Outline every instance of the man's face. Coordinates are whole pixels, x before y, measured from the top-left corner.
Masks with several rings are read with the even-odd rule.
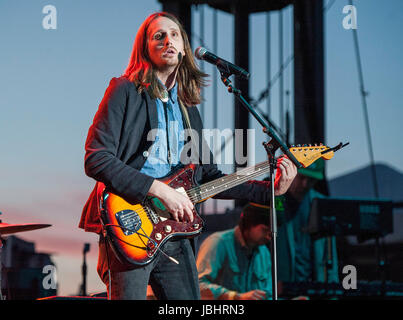
[[[265,244],[269,242],[271,238],[270,227],[264,224],[259,224],[257,225],[253,226],[246,231],[244,235],[246,241],[248,245],[253,246],[257,246]]]
[[[181,52],[184,57],[184,42],[178,25],[170,19],[165,17],[159,17],[149,25],[147,37],[148,45],[148,53],[152,62],[160,71],[172,67],[176,67],[178,64],[178,53]]]

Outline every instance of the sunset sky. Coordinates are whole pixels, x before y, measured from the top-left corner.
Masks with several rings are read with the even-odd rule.
[[[8,223],[50,223],[51,228],[17,234],[21,238],[35,242],[38,251],[51,253],[58,269],[59,295],[77,294],[81,279],[82,248],[85,242],[92,243],[88,257],[88,292],[104,291],[104,287],[96,274],[97,236],[83,231],[77,228],[82,208],[94,184],[93,180],[85,175],[83,166],[84,144],[90,124],[111,78],[122,74],[127,64],[137,29],[149,14],[162,9],[157,0],[143,1],[122,0],[110,1],[78,1],[2,0],[0,4],[0,71],[0,143],[1,149],[0,169],[0,219]],[[374,0],[357,0],[358,30],[366,90],[369,91],[368,106],[375,156],[375,160],[391,166],[399,171],[403,171],[402,127],[403,73],[401,32],[403,28],[403,2],[399,0],[378,1]],[[333,146],[340,142],[350,141],[350,146],[339,153],[327,165],[328,178],[336,177],[367,165],[369,161],[353,43],[352,32],[343,28],[343,8],[349,1],[337,0],[325,15],[326,144]],[[251,84],[251,96],[257,98],[268,82],[265,71],[266,61],[266,14],[253,14],[251,18],[250,62]],[[205,90],[205,128],[213,128],[213,117],[216,109],[219,129],[233,128],[233,97],[228,94],[222,84],[218,82],[218,106],[212,106],[212,85]],[[233,16],[220,12],[218,16],[218,45],[216,53],[233,62]],[[292,52],[292,6],[284,9],[284,61]],[[278,12],[272,12],[272,77],[278,70]],[[57,30],[47,30],[42,27],[43,7],[49,3],[57,8]],[[206,35],[202,43],[209,49],[213,49],[212,10],[204,5]],[[261,143],[264,138],[255,120],[250,120],[251,127],[256,129],[255,150],[251,149],[258,163],[266,158]],[[195,7],[193,11],[193,50],[200,45],[200,11]],[[284,73],[284,89],[292,91],[290,101],[285,100],[292,113],[293,78],[291,64]],[[278,103],[279,99],[278,82],[272,89],[272,121],[279,123]],[[232,201],[220,202],[219,210],[232,206]],[[205,65],[205,72],[212,74],[213,67]],[[223,171],[228,173],[231,166],[222,166]],[[259,106],[265,110],[266,106],[264,102]],[[213,204],[210,200],[208,212]]]

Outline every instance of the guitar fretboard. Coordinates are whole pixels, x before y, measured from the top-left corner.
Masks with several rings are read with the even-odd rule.
[[[265,161],[254,166],[243,169],[231,174],[224,176],[212,181],[188,190],[187,193],[190,199],[194,203],[198,203],[203,201],[219,193],[229,189],[245,182],[256,178],[270,171],[270,165],[269,161]]]

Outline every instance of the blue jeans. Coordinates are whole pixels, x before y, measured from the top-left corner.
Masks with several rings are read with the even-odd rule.
[[[176,264],[159,252],[154,260],[145,266],[131,266],[123,264],[117,258],[108,244],[108,253],[110,261],[111,273],[111,299],[115,300],[145,300],[147,295],[147,285],[150,284],[155,296],[159,300],[200,300],[200,293],[198,281],[198,276],[194,254],[189,239],[170,240],[164,244],[161,249],[168,255],[176,259],[180,264]],[[98,273],[105,284],[109,294],[109,286],[108,267],[104,240],[102,236],[99,245]]]

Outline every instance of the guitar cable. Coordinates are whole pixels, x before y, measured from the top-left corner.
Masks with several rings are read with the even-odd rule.
[[[132,232],[137,234],[145,246],[147,246],[146,245],[140,236],[146,237],[146,238],[154,244],[159,252],[160,252],[166,257],[173,262],[179,265],[179,261],[165,253],[160,247],[156,245],[156,242],[149,237],[145,232],[141,226],[140,225],[140,229],[145,233],[143,234],[139,233],[135,231],[132,229],[118,225],[110,224],[108,224],[104,226],[107,227],[116,227],[120,228],[124,231],[127,231]],[[120,241],[132,247],[141,248],[128,242],[113,234],[114,237]]]
[[[106,235],[106,231],[104,229],[104,242],[106,253],[107,258],[108,274],[108,284],[109,288],[107,296],[108,300],[111,300],[111,277],[110,262],[108,246]]]

